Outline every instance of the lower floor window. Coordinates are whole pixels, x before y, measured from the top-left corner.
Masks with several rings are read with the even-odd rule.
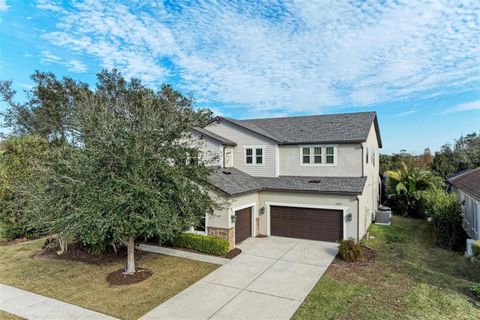
[[[192,229],[195,231],[200,232],[205,232],[206,230],[206,217],[202,217],[204,218],[201,218],[200,223],[196,226]]]

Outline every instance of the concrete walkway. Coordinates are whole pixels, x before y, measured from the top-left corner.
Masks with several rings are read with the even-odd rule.
[[[141,244],[137,247],[143,251],[167,255],[196,260],[209,263],[223,265],[229,262],[231,260],[225,258],[208,255],[191,252],[169,248],[153,245]]]
[[[175,296],[140,318],[141,320],[164,319],[180,320],[187,319],[197,320],[216,319],[250,319],[275,320],[290,319],[333,260],[337,252],[337,245],[333,243],[276,237],[250,238],[239,245],[243,253]]]
[[[0,309],[7,312],[27,319],[38,320],[81,320],[115,320],[115,318],[87,309],[74,305],[16,288],[6,285],[0,284]]]

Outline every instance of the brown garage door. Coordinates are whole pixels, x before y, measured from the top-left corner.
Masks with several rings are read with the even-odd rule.
[[[270,210],[271,224],[271,234],[275,236],[289,237],[314,240],[329,241],[335,241],[343,239],[343,211],[339,210],[317,209],[293,207],[271,206]]]
[[[252,207],[249,207],[235,212],[236,219],[235,226],[235,243],[238,243],[250,237],[251,237],[251,224],[252,226],[251,213]]]

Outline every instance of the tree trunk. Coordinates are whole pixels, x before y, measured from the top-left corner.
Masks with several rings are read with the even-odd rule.
[[[136,272],[134,254],[135,247],[134,242],[134,238],[133,236],[129,236],[128,239],[127,248],[128,254],[127,263],[127,267],[126,274],[133,274]]]
[[[67,252],[68,248],[68,240],[67,236],[63,235],[64,236],[60,235],[59,234],[59,238],[60,250],[57,251],[57,255],[61,255],[66,252]]]

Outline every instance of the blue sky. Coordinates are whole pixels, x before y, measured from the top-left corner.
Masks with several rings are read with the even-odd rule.
[[[0,0],[0,79],[13,80],[20,100],[24,98],[22,91],[31,87],[30,76],[34,70],[51,71],[60,76],[67,75],[94,85],[96,72],[103,68],[119,68],[127,77],[136,76],[152,87],[168,82],[182,92],[193,95],[198,105],[210,107],[218,114],[240,118],[366,111],[378,111],[385,153],[397,152],[401,149],[419,153],[427,146],[433,150],[461,135],[480,130],[480,1],[280,1],[258,4],[252,1],[171,1],[167,2],[142,0],[120,1],[43,1]]]

